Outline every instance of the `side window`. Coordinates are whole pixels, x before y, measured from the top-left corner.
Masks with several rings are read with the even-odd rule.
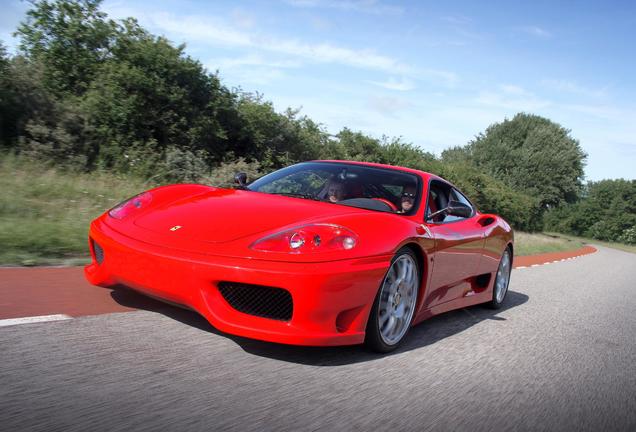
[[[449,187],[445,187],[446,185],[438,181],[432,181],[430,187],[428,201],[428,206],[426,212],[427,220],[430,215],[448,206],[449,193],[450,189]],[[442,223],[447,221],[449,217],[442,213],[433,217],[432,222],[437,223]]]
[[[450,201],[458,201],[472,208],[473,209],[472,213],[474,216],[475,209],[468,199],[460,192],[448,184],[435,180],[431,182],[428,199],[428,206],[426,210],[426,218],[429,219],[429,215],[433,214],[439,210],[448,207]],[[433,217],[432,222],[437,223],[447,223],[466,219],[458,216],[449,215],[443,213]]]

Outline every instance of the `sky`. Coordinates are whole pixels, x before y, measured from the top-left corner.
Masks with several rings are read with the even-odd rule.
[[[161,0],[105,0],[101,8],[113,19],[135,16],[145,28],[178,44],[185,43],[187,54],[199,60],[211,73],[217,71],[225,85],[263,94],[280,112],[288,107],[297,108],[335,135],[343,126],[375,136],[401,137],[406,141],[438,155],[447,147],[464,145],[490,125],[523,112],[544,116],[568,128],[587,154],[586,179],[636,178],[636,2],[588,1],[472,1],[294,0],[228,1]],[[14,53],[18,42],[12,35],[30,5],[20,0],[0,0],[4,9],[0,17],[0,38]]]

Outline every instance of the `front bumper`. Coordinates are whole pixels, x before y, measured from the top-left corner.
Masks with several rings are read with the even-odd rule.
[[[84,268],[86,277],[91,284],[107,287],[121,284],[146,294],[189,307],[202,315],[217,329],[234,335],[274,342],[298,345],[346,345],[362,343],[370,310],[383,277],[390,264],[391,255],[317,263],[278,262],[198,254],[163,248],[130,238],[114,230],[98,219],[91,224],[89,237],[103,248],[103,259],[100,265],[95,260]],[[293,312],[290,321],[280,321],[247,314],[234,309],[219,292],[218,284],[222,281],[282,288],[289,292],[293,300]]]

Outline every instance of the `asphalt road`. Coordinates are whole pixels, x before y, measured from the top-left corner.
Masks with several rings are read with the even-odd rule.
[[[115,292],[112,296],[124,306],[142,307],[149,310],[78,318],[65,321],[0,327],[0,430],[82,431],[109,430],[202,430],[271,431],[302,430],[468,430],[472,431],[529,430],[636,430],[636,255],[599,247],[599,252],[569,261],[513,271],[510,291],[505,310],[493,311],[478,306],[445,314],[413,328],[405,346],[388,357],[368,353],[358,347],[332,348],[301,348],[275,345],[221,335],[194,313],[145,301],[133,293]]]

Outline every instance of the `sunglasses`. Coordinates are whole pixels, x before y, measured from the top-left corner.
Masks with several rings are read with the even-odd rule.
[[[403,193],[402,194],[402,198],[413,199],[415,198],[415,193],[411,193],[405,192]]]

